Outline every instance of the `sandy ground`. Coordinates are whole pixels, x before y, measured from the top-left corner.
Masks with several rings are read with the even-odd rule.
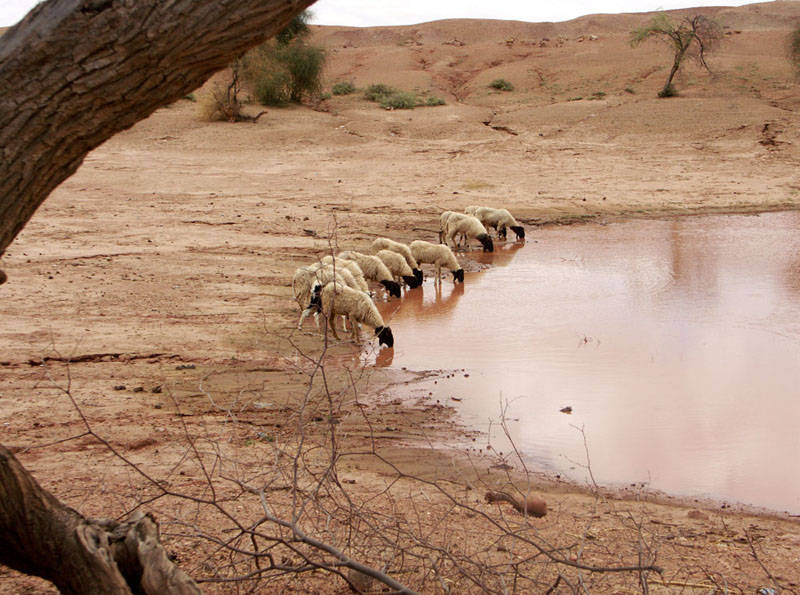
[[[272,109],[254,125],[199,122],[196,103],[186,100],[159,111],[91,153],[79,172],[56,190],[2,258],[9,280],[0,290],[0,436],[45,487],[89,517],[121,517],[140,504],[160,518],[167,546],[189,573],[199,578],[229,573],[204,530],[222,538],[231,521],[182,498],[151,499],[162,488],[196,497],[258,485],[278,508],[291,506],[281,453],[315,445],[304,465],[305,498],[315,469],[331,454],[331,435],[338,439],[337,512],[343,495],[371,515],[387,515],[436,546],[469,560],[501,565],[529,554],[509,545],[498,526],[540,539],[571,561],[610,565],[636,564],[639,555],[654,554],[663,574],[650,574],[650,588],[663,592],[753,592],[762,586],[800,592],[800,526],[796,517],[763,511],[735,510],[715,502],[681,502],[638,485],[615,495],[504,467],[490,454],[472,459],[447,443],[471,438],[450,409],[413,389],[419,374],[361,365],[360,348],[375,349],[374,342],[324,344],[311,326],[295,331],[298,311],[289,286],[294,269],[337,247],[365,250],[375,236],[435,241],[439,212],[475,204],[503,204],[535,234],[538,225],[600,219],[800,208],[800,94],[767,34],[783,19],[800,14],[799,2],[777,2],[726,13],[734,24],[717,79],[689,68],[679,81],[683,96],[668,100],[653,99],[663,75],[664,53],[649,47],[634,51],[623,43],[632,17],[606,17],[563,24],[563,30],[456,21],[387,30],[322,29],[315,35],[330,50],[329,79],[387,83],[446,98],[447,106],[388,112],[355,96],[334,97],[318,106]],[[544,519],[523,519],[510,508],[484,503],[486,488],[531,487],[547,500],[550,512]],[[406,562],[397,578],[424,592],[478,592],[482,588],[453,572],[437,580],[419,560]],[[314,573],[262,586],[263,592],[347,592],[345,582]],[[592,592],[642,592],[637,573],[583,573]],[[378,567],[386,547],[373,545],[374,531],[336,543]],[[51,592],[46,584],[0,569],[0,593]],[[557,566],[533,560],[526,590],[543,592],[558,579]],[[232,515],[251,520],[260,503],[245,492],[224,505]],[[488,91],[486,82],[502,76],[516,83],[515,93]],[[564,581],[576,580],[576,569],[562,566]],[[209,592],[230,592],[225,585],[208,584]],[[477,266],[469,252],[461,257],[467,268]],[[87,424],[108,446],[86,434]],[[433,484],[399,477],[406,472]],[[325,361],[324,380],[314,365]]]

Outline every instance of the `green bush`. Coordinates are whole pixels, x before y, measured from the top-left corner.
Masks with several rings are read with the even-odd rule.
[[[348,82],[338,82],[333,85],[331,91],[333,95],[347,95],[352,93],[356,90],[355,86],[352,82],[346,81]]]
[[[380,102],[385,98],[399,92],[395,89],[382,83],[372,84],[368,86],[364,93],[364,98],[373,102]]]
[[[623,90],[627,93],[631,94],[635,94],[636,92],[632,87],[628,86]]]
[[[398,90],[387,85],[381,84],[372,84],[364,91],[364,98],[369,101],[375,102],[379,102],[392,95],[396,94]]]
[[[326,57],[323,49],[305,43],[301,38],[283,45],[266,43],[250,51],[244,59],[244,76],[252,88],[255,99],[265,105],[277,106],[290,102],[300,102],[304,99],[318,96],[322,88],[321,77]]]
[[[491,88],[503,91],[511,91],[515,88],[512,83],[503,79],[494,79],[489,85]]]
[[[425,102],[426,107],[427,106],[437,106],[444,105],[446,104],[445,100],[439,97],[438,97],[433,96],[428,98]]]
[[[419,102],[415,93],[408,92],[397,92],[391,95],[386,96],[380,100],[380,105],[386,109],[413,109],[419,105]]]

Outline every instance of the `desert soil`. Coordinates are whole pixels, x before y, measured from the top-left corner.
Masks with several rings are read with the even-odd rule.
[[[800,11],[796,0],[712,11],[728,20],[728,35],[714,62],[716,77],[689,66],[676,82],[682,96],[656,100],[669,58],[660,46],[627,47],[626,33],[646,16],[590,17],[560,24],[453,21],[384,29],[317,28],[314,39],[328,48],[327,81],[352,80],[360,88],[377,81],[447,100],[439,107],[386,111],[356,95],[331,98],[316,105],[271,109],[255,123],[203,123],[193,100],[180,100],[105,143],[47,201],[1,259],[9,280],[0,290],[0,438],[48,490],[89,517],[122,517],[139,504],[159,517],[167,547],[186,571],[198,578],[224,573],[220,556],[189,520],[193,513],[204,531],[224,536],[228,521],[172,498],[156,499],[153,479],[172,491],[196,495],[230,488],[232,475],[257,483],[257,468],[279,469],[272,457],[277,445],[297,444],[298,432],[323,451],[335,429],[341,454],[337,475],[349,498],[418,528],[433,542],[447,534],[454,552],[476,548],[490,559],[513,555],[495,534],[488,517],[567,549],[566,558],[576,562],[583,547],[592,561],[604,565],[636,564],[638,552],[651,552],[664,573],[648,575],[654,592],[754,592],[761,587],[800,592],[800,520],[785,513],[740,509],[715,502],[683,501],[636,486],[615,494],[503,466],[491,454],[471,459],[448,443],[473,437],[459,422],[457,412],[414,390],[414,379],[451,371],[410,372],[360,365],[359,352],[369,341],[324,344],[311,325],[295,330],[299,309],[291,298],[291,272],[335,248],[367,249],[374,236],[435,241],[439,212],[476,203],[508,207],[535,237],[537,226],[587,220],[800,208],[800,94],[777,41]],[[549,505],[544,519],[523,519],[510,508],[483,502],[486,487],[508,489],[530,485]],[[345,581],[314,573],[261,586],[262,592],[347,592]],[[423,574],[421,561],[396,577],[425,592],[478,592],[481,587],[452,575],[440,581]],[[583,579],[592,592],[642,592],[637,573],[586,573]],[[0,568],[0,593],[52,593],[48,584]],[[230,503],[234,515],[251,519],[259,502],[243,497]],[[543,562],[533,585],[553,585],[559,569]],[[487,84],[498,77],[516,84],[511,93],[494,92]],[[312,371],[319,358],[325,362],[327,392]],[[86,433],[87,425],[131,464]],[[289,490],[275,490],[270,497],[284,507]],[[230,592],[229,586],[206,583],[208,592]],[[439,486],[398,477],[399,470]],[[468,268],[475,263],[467,252],[459,256]],[[195,95],[201,102],[213,81]],[[470,508],[455,507],[447,494]]]

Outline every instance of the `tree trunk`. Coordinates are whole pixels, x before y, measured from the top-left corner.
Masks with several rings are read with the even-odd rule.
[[[278,32],[315,0],[48,0],[0,37],[0,237],[0,256],[52,190],[77,170],[87,153],[118,132],[192,91],[243,52]]]
[[[681,65],[688,49],[688,45],[686,45],[676,53],[673,64],[664,86],[659,96],[668,96],[670,87],[671,87],[673,79]]]
[[[47,0],[0,38],[0,256],[52,190],[78,169],[86,155],[105,140],[193,90],[243,52],[278,32],[312,0]],[[52,581],[63,593],[164,594],[201,592],[194,582],[172,564],[159,541],[157,524],[151,517],[138,513],[125,523],[88,520],[41,488],[10,452],[0,445],[0,564]],[[7,278],[0,270],[0,285]]]
[[[41,577],[53,583],[65,594],[113,594],[128,595],[132,593],[196,595],[202,592],[191,579],[174,565],[159,542],[158,525],[152,517],[137,512],[126,522],[89,520],[60,502],[51,494],[42,488],[7,448],[0,446],[0,563],[24,573]]]

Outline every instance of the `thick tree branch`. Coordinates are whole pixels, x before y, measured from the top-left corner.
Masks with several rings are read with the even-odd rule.
[[[131,593],[195,595],[201,593],[195,582],[172,563],[159,540],[158,525],[152,517],[137,511],[127,522],[97,521],[87,519],[62,503],[41,487],[7,448],[0,446],[0,563],[24,573],[41,577],[55,584],[63,594],[103,593],[126,595]]]
[[[52,190],[77,170],[87,153],[118,132],[192,91],[242,53],[283,29],[293,16],[312,4],[314,0],[136,0],[47,0],[0,38],[0,255],[1,255]]]

